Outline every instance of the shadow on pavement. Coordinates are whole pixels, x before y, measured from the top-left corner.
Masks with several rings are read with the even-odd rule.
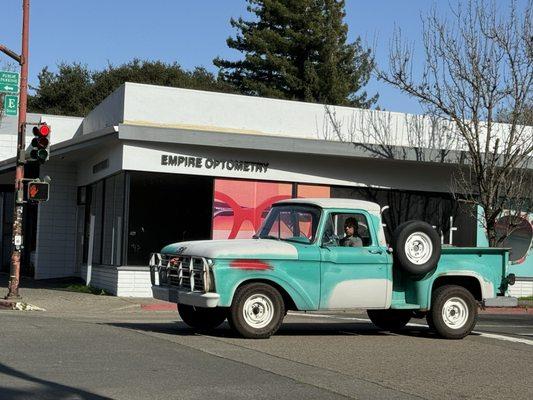
[[[25,399],[42,399],[59,400],[82,399],[95,400],[112,399],[108,397],[102,396],[79,389],[38,378],[10,367],[0,363],[0,373],[10,377],[37,384],[42,386],[42,388],[21,389],[17,389],[10,385],[10,387],[0,387],[0,399],[20,400]]]
[[[381,331],[370,323],[359,323],[355,324],[345,323],[327,323],[319,324],[295,322],[288,322],[283,324],[275,336],[282,336],[286,337],[293,336],[388,336],[396,335],[434,339],[443,339],[426,327],[408,327],[396,332]],[[242,338],[232,330],[226,322],[216,329],[205,331],[200,331],[192,329],[180,320],[179,322],[135,323],[122,322],[116,323],[102,323],[102,324],[116,327],[140,331],[164,334],[186,336],[193,336],[197,334],[222,338]]]

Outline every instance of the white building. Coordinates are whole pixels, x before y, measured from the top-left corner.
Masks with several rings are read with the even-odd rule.
[[[151,296],[149,273],[147,265],[149,254],[166,244],[186,239],[250,237],[273,200],[290,197],[347,197],[369,199],[391,207],[383,216],[389,230],[406,218],[423,218],[441,230],[444,244],[476,245],[477,226],[469,212],[458,205],[449,193],[451,175],[455,166],[451,160],[459,153],[449,152],[445,161],[439,159],[441,152],[420,148],[448,146],[446,138],[433,136],[423,120],[422,134],[413,142],[413,130],[421,128],[411,124],[404,114],[379,112],[289,101],[126,83],[107,98],[84,118],[29,114],[29,121],[46,122],[52,127],[52,150],[50,160],[40,167],[27,167],[27,176],[33,177],[49,175],[52,179],[49,202],[27,206],[23,273],[41,279],[70,276],[87,277],[87,263],[92,265],[91,284],[120,296]],[[2,269],[8,271],[11,245],[10,228],[12,217],[16,117],[3,117],[0,127],[0,216],[2,220]],[[515,288],[522,294],[533,290],[533,265],[515,273],[523,278]],[[376,121],[386,127],[384,136],[375,134]],[[458,228],[450,237],[450,224]],[[351,141],[341,143],[339,135]]]

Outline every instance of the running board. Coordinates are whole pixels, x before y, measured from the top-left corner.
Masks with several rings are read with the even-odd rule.
[[[401,302],[395,303],[393,302],[391,305],[391,309],[408,309],[417,310],[421,308],[419,304],[414,304]]]

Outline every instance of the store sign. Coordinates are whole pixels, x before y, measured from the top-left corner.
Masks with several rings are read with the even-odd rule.
[[[213,170],[237,171],[241,172],[266,173],[269,167],[269,163],[235,160],[224,160],[212,158],[188,156],[179,155],[163,154],[161,157],[161,166],[180,167]]]

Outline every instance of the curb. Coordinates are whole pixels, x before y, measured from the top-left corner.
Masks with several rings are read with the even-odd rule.
[[[0,309],[14,310],[15,302],[6,300],[0,300]]]
[[[176,311],[177,309],[177,303],[164,302],[163,303],[143,304],[141,304],[141,309],[145,311]]]
[[[533,308],[523,307],[495,307],[491,308],[487,308],[483,310],[480,311],[480,314],[533,314]]]
[[[0,300],[0,309],[14,310],[23,311],[46,311],[45,309],[34,305],[23,302],[14,301],[8,300]]]

